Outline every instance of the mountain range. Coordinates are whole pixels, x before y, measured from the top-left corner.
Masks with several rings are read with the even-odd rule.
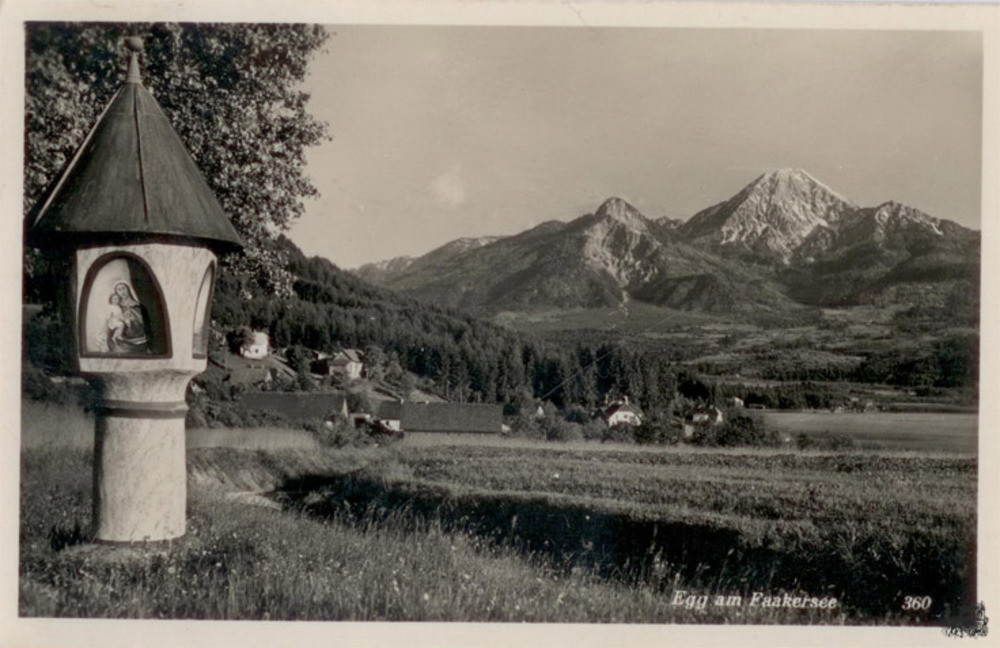
[[[731,198],[696,213],[686,221],[648,217],[621,198],[608,198],[597,210],[569,222],[548,221],[513,236],[458,239],[417,258],[403,257],[360,267],[354,273],[367,280],[435,303],[484,311],[612,307],[632,299],[683,310],[728,313],[783,312],[817,306],[837,307],[861,304],[940,307],[958,294],[978,293],[980,233],[895,202],[861,208],[800,169],[782,169],[763,174]]]

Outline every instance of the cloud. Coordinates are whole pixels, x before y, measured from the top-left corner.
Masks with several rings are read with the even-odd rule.
[[[443,206],[451,208],[459,207],[465,203],[466,199],[465,185],[459,173],[459,169],[457,167],[439,175],[433,179],[429,186],[430,191],[435,201]]]

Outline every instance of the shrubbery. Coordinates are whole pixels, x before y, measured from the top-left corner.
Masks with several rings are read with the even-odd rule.
[[[368,445],[372,439],[355,427],[346,417],[340,415],[327,423],[316,423],[308,426],[308,429],[322,446],[326,447],[339,448],[349,446],[355,446]]]
[[[47,375],[40,369],[29,363],[22,363],[21,380],[22,394],[32,400],[52,402],[62,404],[74,403],[75,395],[72,389],[66,386],[53,383]]]
[[[607,426],[601,419],[593,419],[581,427],[581,432],[585,440],[599,440],[603,438]]]
[[[850,435],[843,433],[833,433],[829,431],[825,431],[824,433],[811,436],[804,433],[798,434],[795,439],[795,443],[800,450],[811,449],[841,451],[848,450],[856,448],[857,444],[856,440]]]
[[[641,425],[633,429],[633,435],[636,443],[643,444],[674,445],[680,442],[681,437],[679,428],[674,423],[669,413],[662,411],[655,411],[649,413],[642,421]]]
[[[725,417],[723,425],[715,426],[703,426],[697,429],[691,440],[697,445],[727,447],[743,446],[760,447],[772,447],[781,445],[781,436],[777,431],[770,428],[762,416],[754,412],[742,410],[735,410],[730,412],[730,416]]]
[[[591,418],[581,406],[571,406],[558,413],[551,405],[543,406],[544,416],[535,416],[535,407],[521,409],[514,415],[506,419],[513,436],[554,441],[598,440],[602,442],[653,445],[676,445],[682,442],[682,433],[679,420],[671,412],[664,410],[649,412],[639,427],[623,423],[610,427],[602,420]],[[779,432],[770,428],[762,416],[756,412],[739,408],[730,410],[724,414],[724,424],[717,426],[706,425],[698,427],[690,442],[697,445],[721,447],[772,447],[781,445],[782,438]]]
[[[542,406],[543,415],[537,416],[537,407],[529,401],[505,410],[513,413],[506,417],[505,423],[509,426],[511,436],[534,439],[544,439],[550,441],[568,442],[595,439],[601,439],[605,431],[605,425],[600,421],[592,421],[584,408],[577,405],[571,406],[560,412],[549,402]]]
[[[543,419],[541,427],[547,440],[552,441],[561,441],[565,442],[574,441],[580,441],[584,439],[583,426],[576,422],[572,422],[556,417]]]
[[[373,424],[368,424],[356,426],[346,417],[341,414],[332,419],[321,423],[311,422],[304,427],[325,447],[340,448],[349,446],[356,447],[378,444],[385,444],[394,443],[403,439],[404,435],[402,431],[392,430]]]
[[[633,443],[636,441],[634,433],[635,427],[628,424],[620,423],[613,426],[606,426],[601,439],[602,442]]]
[[[88,383],[54,382],[43,370],[28,362],[22,363],[21,384],[22,396],[35,401],[48,402],[66,405],[71,404],[79,406],[85,411],[93,411],[97,401],[97,394],[92,386]]]
[[[226,402],[217,403],[202,399],[196,399],[189,403],[189,409],[186,418],[186,428],[246,428],[269,427],[305,427],[302,423],[297,424],[274,412],[267,410],[246,410],[234,403]]]

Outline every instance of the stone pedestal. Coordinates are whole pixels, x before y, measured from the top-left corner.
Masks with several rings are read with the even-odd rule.
[[[186,528],[185,394],[190,379],[206,369],[208,316],[216,256],[206,248],[158,244],[139,244],[90,248],[77,252],[75,301],[78,321],[79,370],[98,384],[101,398],[97,413],[95,440],[93,531],[97,542],[129,544],[170,541],[184,536]],[[125,313],[123,306],[131,304],[131,313]],[[114,298],[119,291],[124,299]]]
[[[127,543],[171,540],[184,536],[186,527],[186,491],[185,428],[183,414],[170,418],[142,418],[139,412],[109,407],[98,414],[95,433],[94,501],[94,539],[103,542]]]
[[[107,377],[102,386],[102,402],[97,411],[95,436],[93,532],[96,541],[115,543],[157,542],[176,539],[184,535],[186,526],[186,465],[185,416],[188,409],[184,401],[186,385],[195,372],[186,373],[174,371],[160,376],[157,372],[128,376]]]

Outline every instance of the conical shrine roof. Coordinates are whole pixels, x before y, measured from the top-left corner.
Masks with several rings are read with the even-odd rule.
[[[93,243],[184,240],[204,244],[221,251],[243,247],[239,237],[184,145],[155,100],[141,82],[134,52],[128,78],[110,102],[51,192],[37,207],[30,220],[29,240],[40,248]]]

